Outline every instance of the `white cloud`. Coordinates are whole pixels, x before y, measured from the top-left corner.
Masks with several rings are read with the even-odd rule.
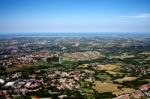
[[[125,16],[121,16],[121,18],[150,18],[150,13],[140,13],[142,14],[133,15]]]

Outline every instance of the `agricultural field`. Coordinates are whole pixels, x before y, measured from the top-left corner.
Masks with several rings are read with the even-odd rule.
[[[120,83],[133,81],[137,79],[137,77],[126,77],[122,78],[114,80],[116,82]]]
[[[64,53],[62,56],[64,60],[72,60],[70,61],[77,60],[83,60],[81,61],[86,60],[91,60],[100,58],[100,54],[101,55],[99,52],[93,51],[89,51],[85,52],[81,52],[69,53]]]
[[[114,92],[119,91],[118,87],[119,85],[118,84],[110,83],[104,83],[106,82],[102,83],[101,81],[95,81],[94,84],[93,88],[100,93],[110,92]]]
[[[120,90],[112,93],[115,94],[113,95],[119,96],[123,94],[130,94],[137,91],[137,90],[130,88],[123,88]]]
[[[99,65],[97,66],[97,70],[110,71],[114,71],[115,72],[119,71],[121,67],[120,66],[115,64],[116,65],[112,64],[106,64],[104,65]]]

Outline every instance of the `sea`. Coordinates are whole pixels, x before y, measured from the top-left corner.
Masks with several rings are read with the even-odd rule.
[[[7,39],[12,38],[27,37],[138,37],[136,38],[141,37],[150,37],[150,33],[135,33],[137,32],[132,33],[134,32],[130,33],[131,32],[126,33],[122,33],[118,32],[114,33],[110,32],[100,33],[102,32],[95,32],[97,33],[93,32],[89,32],[91,33],[87,32],[82,33],[76,32],[77,33],[72,32],[68,33],[69,32],[65,33],[51,33],[53,32],[49,33],[26,33],[20,32],[22,33],[0,33],[0,39]]]

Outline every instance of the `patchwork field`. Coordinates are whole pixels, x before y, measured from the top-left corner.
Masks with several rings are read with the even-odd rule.
[[[117,81],[115,82],[121,83],[129,81],[133,81],[137,79],[137,77],[125,77],[123,78],[114,80]]]
[[[137,90],[130,88],[122,88],[122,89],[116,92],[113,92],[113,94],[117,96],[125,94],[129,94],[135,92]]]
[[[119,71],[120,70],[120,66],[118,65],[110,64],[106,64],[104,65],[98,65],[97,70],[112,71]]]
[[[109,71],[105,71],[108,73],[112,75],[117,75],[118,72]]]
[[[83,69],[85,70],[81,70],[83,71],[87,73],[93,74],[94,73],[96,73],[94,71],[86,69]]]
[[[93,90],[94,89],[100,93],[109,92],[114,92],[119,91],[118,87],[119,85],[118,84],[108,83],[103,83],[100,81],[96,81],[94,82],[95,86],[93,86]]]
[[[143,53],[139,53],[145,55],[150,55],[150,52],[141,52]]]
[[[89,51],[85,52],[81,52],[69,53],[65,53],[62,55],[64,59],[69,60],[89,60],[98,59],[100,57],[100,53],[95,51]]]
[[[97,73],[96,78],[103,80],[111,80],[111,79],[110,75],[109,75],[105,73],[106,74],[98,74]]]

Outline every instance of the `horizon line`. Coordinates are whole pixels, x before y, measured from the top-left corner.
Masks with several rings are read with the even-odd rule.
[[[67,33],[65,34],[74,33],[80,33],[84,34],[85,33],[85,34],[90,33],[107,33],[105,34],[110,33],[150,33],[150,32],[4,32],[0,32],[0,34],[6,34],[4,33],[9,34],[15,34],[13,33],[18,34],[23,34],[24,33],[28,34],[32,33],[30,34],[39,33],[37,34],[44,33],[44,34],[51,33],[49,34],[54,33]]]

